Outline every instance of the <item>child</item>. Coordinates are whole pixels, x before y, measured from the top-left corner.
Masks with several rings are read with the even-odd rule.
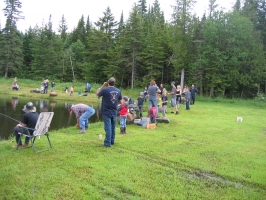
[[[137,100],[137,104],[139,109],[140,117],[141,118],[142,118],[143,108],[143,104],[145,100],[144,95],[144,93],[142,92],[140,92],[140,95],[138,99]]]
[[[70,88],[70,96],[73,96],[74,91],[74,87],[72,85]]]
[[[158,110],[158,112],[162,109],[162,101],[161,94],[157,94]],[[155,117],[159,118],[159,114],[157,112],[157,116]]]
[[[120,116],[120,134],[126,134],[126,124],[128,112],[128,98],[127,96],[123,96],[122,99],[121,103],[118,107],[119,112]]]
[[[186,101],[185,99],[186,105],[186,110],[190,110],[190,105],[189,107],[190,104],[191,94],[187,86],[185,89],[185,97]]]
[[[54,90],[55,83],[53,82],[51,82],[51,92],[55,91]]]
[[[162,114],[163,118],[166,118],[165,113],[166,113],[167,105],[168,101],[167,92],[166,90],[163,90],[162,97]]]
[[[144,97],[146,103],[148,93],[147,88],[148,87],[145,87],[144,92]]]

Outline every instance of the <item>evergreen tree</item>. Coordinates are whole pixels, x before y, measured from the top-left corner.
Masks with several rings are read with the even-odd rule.
[[[183,89],[184,82],[185,70],[189,70],[190,66],[193,61],[192,61],[190,52],[191,48],[192,25],[192,16],[191,12],[193,7],[195,3],[195,0],[176,0],[176,6],[172,7],[174,8],[173,18],[172,25],[173,23],[172,30],[172,41],[170,45],[171,45],[176,58],[173,62],[175,69],[174,73],[177,73],[181,68],[181,86]]]
[[[60,34],[60,36],[63,42],[65,42],[67,37],[67,32],[68,28],[66,20],[63,14],[59,25],[58,31]]]
[[[3,10],[6,17],[6,24],[3,30],[2,31],[2,39],[0,42],[1,49],[0,52],[0,69],[4,76],[6,79],[6,77],[14,75],[18,69],[22,66],[23,62],[22,45],[22,39],[21,35],[18,31],[16,26],[16,22],[20,19],[24,19],[21,15],[22,12],[19,10],[22,6],[20,1],[18,0],[5,0],[6,6]]]
[[[139,9],[140,7],[141,15],[144,16],[147,12],[147,5],[146,0],[139,0],[138,3]]]

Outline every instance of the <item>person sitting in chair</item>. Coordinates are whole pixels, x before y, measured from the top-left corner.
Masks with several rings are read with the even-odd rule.
[[[22,141],[20,139],[20,134],[18,134],[23,132],[23,128],[22,127],[26,126],[26,127],[34,129],[36,125],[39,115],[36,111],[36,107],[34,106],[32,102],[28,102],[24,107],[23,109],[22,109],[25,113],[22,118],[21,122],[14,128],[14,134],[16,138],[16,141],[18,145],[18,148],[26,147],[29,146],[29,137],[27,137],[26,136],[24,145],[22,145]],[[33,130],[29,130],[29,133],[32,135],[34,131]],[[12,148],[17,148],[17,146],[12,146]]]

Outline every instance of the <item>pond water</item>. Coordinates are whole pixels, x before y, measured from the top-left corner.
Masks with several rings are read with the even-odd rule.
[[[54,112],[54,116],[52,120],[51,125],[49,130],[56,130],[61,128],[65,128],[70,126],[74,126],[76,123],[76,118],[74,114],[70,115],[68,111],[68,105],[72,102],[68,102],[60,100],[44,100],[21,97],[5,96],[0,98],[0,140],[4,140],[9,138],[13,133],[14,126],[18,123],[14,120],[20,121],[24,113],[22,109],[26,103],[30,101],[34,104],[36,108],[38,113],[43,112]],[[102,120],[100,113],[100,101],[99,104],[89,105],[95,109],[95,114],[89,119],[89,123],[93,123]],[[7,115],[5,116],[1,115],[2,114]]]

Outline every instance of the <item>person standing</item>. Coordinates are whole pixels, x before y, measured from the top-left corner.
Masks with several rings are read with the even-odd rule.
[[[142,118],[143,112],[143,108],[144,104],[143,106],[145,100],[144,97],[144,93],[142,92],[140,92],[140,95],[137,100],[137,105],[139,109],[139,117]]]
[[[129,106],[128,103],[128,98],[129,97],[126,96],[122,97],[122,99],[121,103],[118,107],[118,109],[120,117],[120,134],[126,134],[126,126],[128,111]]]
[[[158,108],[157,93],[160,93],[161,92],[159,88],[158,87],[157,85],[156,87],[156,83],[153,79],[150,83],[150,85],[148,89],[148,94],[149,108],[156,107],[156,117],[158,114]]]
[[[162,85],[161,83],[159,88],[161,92],[160,93],[162,97],[163,89],[164,89],[163,84]]]
[[[38,119],[39,115],[36,111],[36,106],[35,108],[32,102],[28,102],[24,107],[23,109],[22,109],[25,113],[22,118],[21,122],[14,128],[14,134],[16,138],[16,141],[18,145],[18,148],[21,148],[29,146],[29,137],[25,137],[25,141],[24,145],[22,145],[22,141],[20,139],[20,134],[18,133],[22,133],[23,129],[22,127],[26,126],[27,127],[32,129],[33,130],[29,130],[30,135],[32,135]],[[17,148],[17,146],[12,146],[12,148]]]
[[[70,89],[70,96],[73,96],[74,90],[74,86],[71,86]]]
[[[171,94],[171,105],[172,109],[171,113],[174,113],[174,110],[176,110],[176,114],[178,114],[178,112],[176,106],[177,105],[176,102],[176,91],[175,82],[173,81],[171,82],[172,90],[171,88],[171,93],[169,93],[167,94]]]
[[[179,104],[180,106],[182,92],[181,87],[180,85],[177,85],[176,92],[176,111],[177,109],[176,114],[179,114]]]
[[[87,91],[89,94],[91,89],[91,85],[88,81],[87,83]]]
[[[190,100],[191,105],[194,105],[195,101],[195,97],[198,92],[197,88],[194,87],[194,84],[192,84],[192,87],[190,88],[191,98],[191,102]]]
[[[88,120],[95,112],[95,110],[91,107],[87,105],[80,103],[80,104],[73,105],[75,104],[70,104],[68,110],[69,108],[70,115],[71,115],[73,111],[76,116],[77,122],[76,126],[81,129],[80,130],[78,133],[79,134],[83,134],[85,133],[85,129],[88,129],[89,124]]]
[[[122,97],[121,91],[118,88],[114,87],[115,83],[115,78],[111,77],[112,78],[109,78],[107,82],[104,82],[102,86],[98,89],[96,93],[98,97],[102,97],[102,101],[101,112],[104,123],[104,127],[106,134],[104,142],[104,146],[107,147],[111,147],[115,142],[116,127],[117,107],[119,102],[121,101]],[[103,87],[108,86],[107,89]]]
[[[48,93],[48,86],[49,80],[47,78],[44,82],[44,93]]]
[[[51,92],[55,91],[54,90],[55,83],[53,82],[51,82]]]
[[[188,87],[186,87],[184,93],[185,91],[185,97],[186,101],[185,99],[186,103],[186,110],[190,110],[190,104],[191,94]]]
[[[167,105],[168,101],[167,92],[166,90],[163,90],[162,99],[162,117],[165,118],[166,118],[166,113]]]

